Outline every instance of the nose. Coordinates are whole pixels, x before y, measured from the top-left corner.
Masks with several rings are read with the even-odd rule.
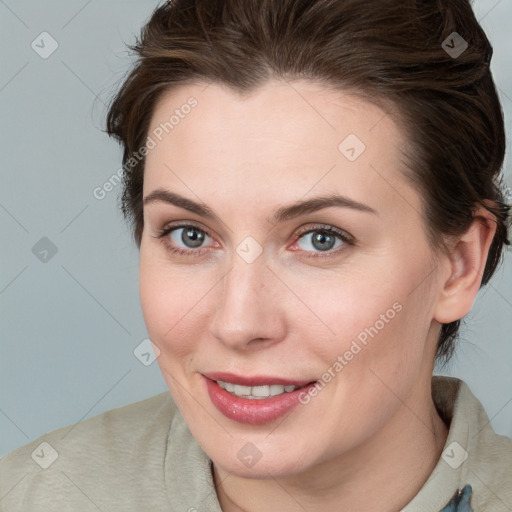
[[[215,297],[216,310],[210,325],[212,335],[223,344],[233,350],[241,350],[265,348],[281,341],[285,337],[286,323],[285,311],[281,308],[285,302],[280,294],[285,293],[274,274],[267,266],[266,260],[262,257],[252,263],[248,263],[235,254],[231,268],[217,285]]]

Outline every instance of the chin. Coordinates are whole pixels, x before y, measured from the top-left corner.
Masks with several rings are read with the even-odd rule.
[[[298,467],[296,461],[276,460],[274,458],[264,461],[263,458],[257,462],[252,467],[246,466],[237,459],[230,458],[225,460],[224,456],[218,465],[214,460],[214,464],[226,471],[241,478],[256,479],[283,478],[295,475],[302,472],[307,468]]]
[[[315,465],[315,461],[306,459],[300,449],[291,451],[288,447],[268,446],[261,446],[265,443],[260,444],[261,450],[246,439],[240,439],[233,442],[229,449],[215,453],[215,448],[210,457],[216,466],[229,473],[242,478],[261,479],[290,477],[306,471]]]

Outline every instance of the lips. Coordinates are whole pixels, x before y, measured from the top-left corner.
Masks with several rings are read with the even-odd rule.
[[[209,373],[203,375],[208,394],[213,404],[223,415],[232,420],[242,423],[258,425],[267,423],[275,420],[290,412],[299,402],[299,396],[317,381],[294,380],[268,376],[244,377],[226,373]]]

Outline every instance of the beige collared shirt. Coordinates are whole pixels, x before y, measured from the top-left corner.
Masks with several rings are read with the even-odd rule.
[[[145,511],[158,512],[222,512],[216,494],[211,471],[211,461],[192,436],[184,420],[168,393],[162,393],[149,399],[107,412],[74,425],[56,430],[12,452],[0,460],[0,511],[5,512],[86,512],[90,511],[115,512]],[[473,489],[471,504],[474,512],[512,512],[512,439],[495,434],[482,406],[462,380],[434,375],[432,383],[433,396],[437,409],[450,427],[443,454],[424,486],[402,512],[439,512],[457,492],[469,483]]]

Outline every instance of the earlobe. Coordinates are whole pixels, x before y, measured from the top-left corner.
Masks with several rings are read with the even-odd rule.
[[[446,265],[450,268],[448,277],[444,281],[435,310],[434,319],[440,323],[449,323],[460,319],[470,311],[480,287],[489,251],[496,229],[496,220],[492,213],[481,206],[474,214],[474,218],[469,228],[458,240],[450,251]]]

